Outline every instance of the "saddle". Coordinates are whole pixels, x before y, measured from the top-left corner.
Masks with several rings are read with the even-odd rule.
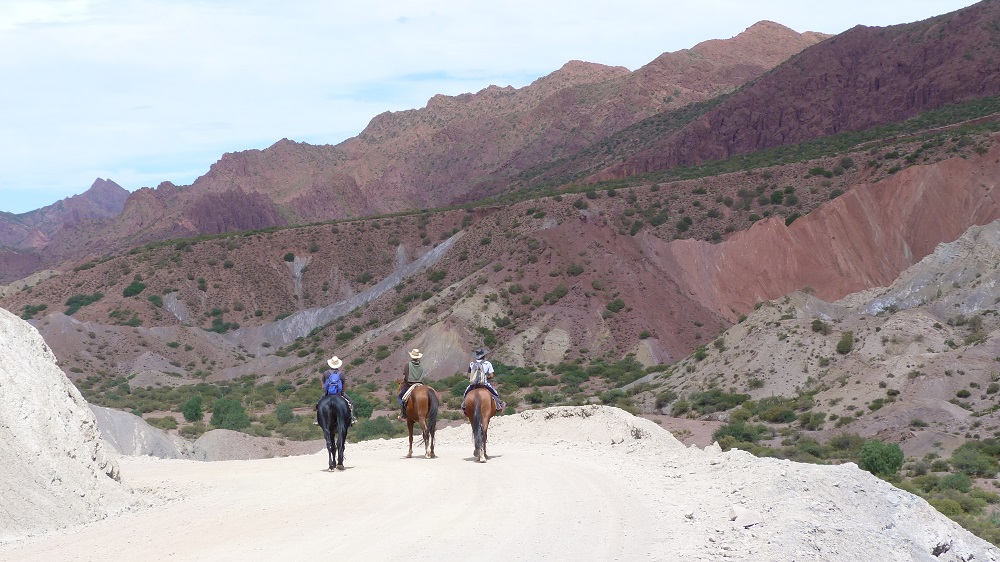
[[[402,401],[405,403],[409,398],[414,389],[418,386],[422,386],[424,383],[416,382],[411,384],[411,385],[405,392],[402,397]]]

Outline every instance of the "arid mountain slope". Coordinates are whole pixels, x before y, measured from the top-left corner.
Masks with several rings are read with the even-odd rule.
[[[765,303],[719,337],[716,345],[707,345],[703,357],[688,357],[661,377],[653,377],[650,397],[668,387],[682,396],[712,388],[747,394],[754,400],[809,395],[806,411],[823,414],[830,420],[809,429],[822,438],[845,430],[900,443],[908,455],[918,458],[927,453],[947,454],[965,439],[993,434],[1000,426],[997,404],[997,359],[1000,355],[1000,325],[996,305],[1000,298],[1000,220],[984,226],[973,226],[956,242],[939,245],[933,253],[911,267],[890,285],[856,293],[833,303],[799,292]],[[847,332],[853,336],[851,346],[840,344]],[[726,419],[727,413],[718,413],[715,418]]]
[[[81,194],[66,198],[46,207],[18,215],[0,212],[0,247],[7,247],[19,249],[41,248],[47,245],[50,238],[62,228],[79,223],[86,220],[113,217],[121,212],[128,197],[128,192],[112,181],[98,178],[88,190]]]
[[[803,51],[738,92],[679,131],[658,140],[641,153],[628,155],[623,162],[614,163],[597,177],[612,177],[641,173],[722,158],[768,148],[899,121],[945,105],[1000,94],[1000,4],[987,0],[965,9],[915,23],[879,28],[857,27]]]
[[[290,208],[301,222],[439,206],[469,201],[507,189],[516,184],[518,173],[573,153],[648,116],[732,90],[824,37],[814,33],[800,34],[772,22],[761,22],[732,39],[705,42],[689,50],[665,54],[636,71],[575,61],[521,89],[491,86],[477,93],[432,98],[424,109],[379,114],[359,136],[336,146],[312,146],[283,140],[265,151],[248,151],[226,155],[193,185],[208,192],[235,188],[265,193],[280,205]]]
[[[704,211],[704,200],[734,198],[760,184],[761,176],[742,173],[659,186],[640,186],[616,192],[566,194],[502,206],[364,220],[234,235],[212,240],[156,244],[61,275],[0,298],[9,310],[40,319],[38,326],[67,368],[83,377],[99,371],[118,377],[141,373],[135,384],[228,380],[251,373],[271,376],[308,375],[327,351],[362,361],[380,383],[394,376],[404,341],[426,350],[435,370],[446,375],[463,370],[469,349],[487,341],[507,364],[538,365],[600,356],[617,359],[633,352],[644,364],[673,363],[713,338],[760,302],[808,287],[827,300],[888,283],[940,243],[953,240],[967,227],[1000,218],[992,193],[998,148],[903,170],[876,183],[862,183],[830,201],[819,180],[801,178],[810,163],[770,171],[772,181],[796,182],[802,197],[791,208],[752,200],[748,210],[739,205]],[[688,213],[698,218],[691,225],[705,236],[745,221],[747,212],[773,215],[716,243],[679,238]],[[92,298],[100,298],[65,317],[70,296]],[[783,213],[806,213],[787,227]]]

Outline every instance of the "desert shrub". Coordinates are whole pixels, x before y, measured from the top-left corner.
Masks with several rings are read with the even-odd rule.
[[[842,333],[842,337],[838,342],[836,348],[837,353],[844,355],[848,354],[853,350],[854,342],[854,335],[852,331],[846,331]]]
[[[706,391],[693,394],[690,398],[691,408],[702,414],[728,410],[736,407],[742,404],[749,399],[749,395],[745,394],[730,394],[718,389],[710,389]]]
[[[168,430],[177,429],[178,423],[175,417],[171,416],[165,416],[163,417],[154,417],[146,418],[145,421],[149,424],[163,430]]]
[[[675,402],[671,409],[671,416],[678,417],[685,414],[690,411],[690,403],[686,399],[682,398]]]
[[[367,439],[376,439],[380,437],[391,438],[403,432],[401,428],[396,427],[386,416],[381,417],[361,420],[357,425],[351,427],[352,432],[358,441],[363,441]]]
[[[274,411],[277,421],[281,424],[286,424],[294,420],[294,414],[291,406],[286,402],[277,405]]]
[[[180,428],[178,432],[183,437],[190,439],[196,439],[206,432],[208,428],[203,422],[197,422]]]
[[[39,305],[23,305],[21,317],[23,319],[28,320],[33,318],[34,314],[39,313],[47,309],[47,304],[41,304]]]
[[[817,318],[813,320],[811,327],[812,331],[818,333],[825,335],[831,333],[831,328],[829,324]]]
[[[932,506],[943,514],[950,517],[956,516],[962,514],[963,512],[961,505],[957,501],[950,499],[938,499],[932,498],[929,502]]]
[[[969,492],[971,485],[971,479],[966,475],[962,473],[952,473],[942,478],[938,485],[939,489],[945,490],[949,489],[956,490],[963,492]]]
[[[950,459],[951,466],[962,473],[976,477],[994,477],[1000,468],[997,463],[995,450],[995,440],[988,440],[984,442],[971,441],[963,444],[954,451]]]
[[[806,412],[799,416],[798,421],[803,428],[810,431],[814,431],[822,429],[826,419],[826,414],[822,412]]]
[[[199,395],[194,395],[183,403],[181,407],[182,413],[186,421],[191,422],[201,421],[204,417],[202,402],[202,397]]]
[[[667,390],[657,394],[655,398],[655,405],[657,409],[661,409],[675,400],[676,400],[678,396],[677,393],[671,390]]]
[[[64,312],[68,316],[73,314],[82,307],[96,302],[103,298],[104,294],[100,292],[96,292],[92,294],[77,294],[70,297],[65,301],[65,305],[69,308]]]
[[[249,427],[250,423],[249,417],[240,402],[232,399],[220,398],[215,400],[212,410],[212,416],[210,420],[211,425],[222,429],[239,430]]]
[[[553,304],[557,302],[567,294],[568,294],[568,289],[564,284],[559,284],[550,292],[545,294],[543,297],[543,300],[548,303]]]
[[[162,308],[164,303],[162,297],[158,294],[148,295],[147,300],[157,308]]]
[[[721,442],[724,437],[730,437],[737,442],[746,443],[755,443],[770,433],[767,427],[762,424],[747,424],[744,422],[733,422],[720,427],[713,433],[713,439]]]
[[[375,404],[368,398],[362,395],[358,395],[353,392],[347,392],[354,406],[355,415],[359,420],[371,418],[370,417],[373,412]]]
[[[294,261],[295,257],[295,256],[293,252],[289,252],[285,254],[283,258],[285,262],[290,262]]]
[[[793,409],[787,405],[775,405],[759,413],[758,416],[761,421],[772,423],[790,423],[796,419],[796,415]]]
[[[859,467],[876,475],[893,475],[901,468],[904,456],[898,444],[892,443],[885,443],[876,439],[871,439],[864,443],[859,454]]]

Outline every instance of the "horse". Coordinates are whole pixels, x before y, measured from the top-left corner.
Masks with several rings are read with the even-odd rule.
[[[326,395],[320,401],[317,408],[317,421],[323,431],[328,451],[329,471],[338,470],[344,470],[344,451],[348,427],[351,425],[351,420],[349,407],[344,397],[340,395]]]
[[[429,386],[422,384],[415,384],[406,403],[406,421],[409,432],[409,448],[406,458],[412,458],[414,424],[419,422],[422,430],[422,437],[425,450],[424,458],[437,458],[434,449],[437,419],[440,402],[436,391]],[[402,388],[403,380],[397,380],[398,388]]]
[[[478,462],[484,462],[489,459],[486,449],[489,421],[498,412],[492,394],[485,387],[476,387],[469,391],[463,402],[463,413],[471,421],[474,444],[474,456]]]

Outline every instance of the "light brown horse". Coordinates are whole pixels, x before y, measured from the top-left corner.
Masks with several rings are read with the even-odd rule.
[[[486,449],[490,419],[496,414],[497,410],[492,394],[486,388],[478,387],[469,391],[463,402],[463,411],[465,415],[471,422],[474,442],[474,456],[478,462],[484,462],[489,459]]]
[[[425,458],[436,458],[434,447],[437,419],[440,402],[437,393],[432,387],[422,384],[416,384],[412,390],[406,403],[406,421],[409,432],[409,448],[406,458],[412,458],[414,424],[419,423],[422,430],[422,437],[425,448]],[[399,390],[402,390],[402,380],[397,380]]]

